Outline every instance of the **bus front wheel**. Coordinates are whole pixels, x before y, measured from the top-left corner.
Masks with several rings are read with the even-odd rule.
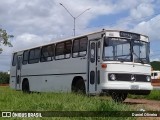
[[[116,92],[112,91],[114,92],[111,92],[111,96],[114,101],[117,102],[123,102],[127,97],[128,93],[124,93]]]

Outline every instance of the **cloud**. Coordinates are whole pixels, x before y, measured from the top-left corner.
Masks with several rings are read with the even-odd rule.
[[[59,3],[62,3],[71,13],[75,17],[82,13],[82,12],[88,8],[92,8],[88,11],[87,11],[82,15],[76,19],[76,34],[86,33],[86,31],[92,31],[98,29],[96,28],[87,29],[88,25],[93,19],[98,18],[103,15],[107,17],[107,15],[119,15],[124,13],[122,12],[128,11],[129,15],[125,18],[118,20],[117,24],[111,27],[106,21],[106,26],[102,26],[111,29],[116,29],[131,30],[148,34],[152,34],[149,36],[153,36],[153,40],[155,37],[159,38],[158,33],[153,32],[152,29],[158,31],[160,25],[156,17],[150,20],[141,22],[137,24],[132,21],[124,22],[125,20],[132,19],[138,19],[141,17],[152,16],[155,12],[155,7],[157,10],[157,5],[155,5],[154,0],[131,0],[133,1],[123,0],[118,1],[112,0],[54,0],[25,0],[27,1],[21,0],[2,0],[0,6],[0,18],[1,27],[7,30],[11,34],[15,36],[11,41],[14,47],[12,48],[3,47],[4,49],[3,54],[10,54],[15,51],[35,46],[44,44],[54,40],[68,37],[73,35],[73,19]],[[5,62],[1,59],[0,64],[1,65]],[[5,69],[6,71],[6,67],[1,67],[0,70]],[[133,28],[129,27],[132,25]],[[5,57],[2,58],[5,59]]]
[[[148,35],[150,38],[150,40],[160,40],[159,32],[158,32],[160,29],[160,15],[158,15],[153,18],[147,21],[143,21],[136,25],[132,30],[132,31],[136,31],[136,32]]]
[[[154,8],[152,4],[150,3],[142,3],[140,4],[135,8],[130,11],[132,13],[130,13],[132,18],[133,18],[136,19],[134,18],[139,19],[144,18],[144,17],[153,15],[154,13]]]

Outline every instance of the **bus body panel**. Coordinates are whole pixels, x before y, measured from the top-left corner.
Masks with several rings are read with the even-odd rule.
[[[106,72],[110,72],[123,73],[132,73],[135,74],[133,73],[141,74],[145,74],[150,75],[151,73],[151,66],[149,65],[140,64],[134,63],[106,63],[107,65],[107,69],[105,69]]]
[[[22,70],[21,74],[23,78],[22,79],[26,78],[29,80],[30,86],[30,90],[33,91],[40,91],[38,92],[47,91],[71,91],[71,85],[72,81],[75,76],[82,76],[84,80],[86,77],[87,72],[86,69],[87,63],[87,59],[84,59],[84,57],[79,57],[81,58],[75,58],[65,59],[65,64],[63,60],[55,60],[48,62],[44,62],[32,64],[24,65],[22,66]],[[74,60],[69,60],[72,59]],[[41,83],[40,85],[38,84]],[[76,70],[75,72],[75,68]]]

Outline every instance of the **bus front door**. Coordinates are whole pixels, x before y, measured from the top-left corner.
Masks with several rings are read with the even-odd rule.
[[[17,61],[16,74],[16,90],[20,90],[21,80],[21,72],[22,60],[22,56],[17,56]]]
[[[98,91],[98,87],[100,79],[100,72],[99,68],[100,60],[100,40],[91,40],[90,42],[89,40],[89,45],[88,56],[89,60],[88,58],[88,94],[96,94]]]

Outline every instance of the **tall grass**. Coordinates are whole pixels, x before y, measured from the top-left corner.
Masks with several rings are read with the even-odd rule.
[[[103,99],[99,99],[99,97],[88,97],[83,95],[79,95],[71,93],[39,93],[25,94],[20,91],[16,91],[12,90],[7,87],[0,87],[0,111],[129,111],[134,110],[127,105],[113,102],[112,100]],[[82,119],[80,120],[87,119],[118,119],[116,120],[125,119],[123,118],[95,118],[89,117],[85,118],[79,117],[81,118],[72,118],[73,119]],[[46,119],[59,119],[61,118],[45,118]],[[135,118],[125,118],[129,120]],[[39,119],[45,119],[43,118],[36,118]],[[71,118],[67,118],[66,118],[65,119],[69,119]],[[62,118],[60,119],[64,119],[64,118]]]
[[[152,90],[150,94],[148,95],[130,95],[127,97],[136,99],[138,98],[141,98],[153,100],[160,100],[160,90]]]

